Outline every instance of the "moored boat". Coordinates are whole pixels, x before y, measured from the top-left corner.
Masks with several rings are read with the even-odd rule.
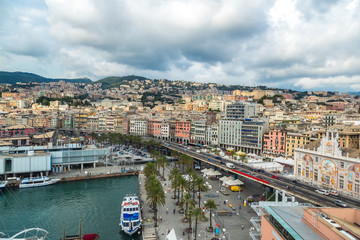
[[[5,188],[6,184],[7,186],[8,181],[0,181],[0,190],[4,188]]]
[[[28,178],[24,178],[21,182],[19,186],[19,188],[25,188],[40,187],[55,184],[61,180],[59,179],[55,179],[47,177],[41,176],[42,177]]]
[[[120,224],[119,224],[124,232],[131,236],[139,230],[141,226],[141,211],[138,197],[135,195],[128,195],[123,199],[121,207]]]

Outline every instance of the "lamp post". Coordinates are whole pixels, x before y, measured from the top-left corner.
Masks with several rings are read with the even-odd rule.
[[[200,237],[202,232],[204,233],[204,239],[206,240],[206,232],[202,230],[202,231],[199,232],[198,236]]]

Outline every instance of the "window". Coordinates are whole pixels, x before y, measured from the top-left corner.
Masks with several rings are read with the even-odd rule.
[[[298,173],[297,171],[299,177],[300,175],[301,177],[301,165],[298,165]]]
[[[307,166],[306,171],[306,178],[309,178],[309,168]]]
[[[340,167],[343,168],[344,168],[344,162],[340,162]]]
[[[314,180],[317,181],[318,181],[318,171],[319,170],[315,169],[314,174]]]
[[[345,180],[341,179],[339,181],[339,188],[344,188],[344,181]]]
[[[315,162],[318,162],[318,157],[315,157]]]
[[[359,184],[356,184],[355,183],[354,188],[355,193],[359,193]]]
[[[12,170],[12,160],[10,159],[5,159],[5,172],[11,172]]]

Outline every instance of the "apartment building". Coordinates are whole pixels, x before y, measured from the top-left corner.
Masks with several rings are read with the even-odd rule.
[[[148,128],[147,124],[148,124],[147,120],[141,119],[130,119],[129,128],[129,133],[133,135],[144,136],[148,135],[147,134],[147,130]]]
[[[339,133],[339,137],[338,140],[341,148],[350,148],[359,149],[360,147],[360,125],[356,126],[341,124],[335,124],[330,128],[328,129],[335,130]],[[321,130],[317,132],[317,136],[318,138],[322,138],[326,135],[326,131],[325,130]]]
[[[201,120],[192,121],[191,124],[191,131],[190,138],[192,143],[194,143],[204,145],[206,141],[206,121],[205,119],[201,119]]]
[[[161,124],[161,139],[167,141],[169,140],[170,136],[170,125],[168,121],[163,121]]]
[[[190,142],[191,130],[191,121],[187,121],[182,120],[184,121],[176,121],[175,126],[175,141],[178,142],[183,142],[188,143]]]
[[[226,108],[226,119],[233,120],[243,120],[247,118],[251,118],[256,116],[257,113],[256,108],[256,103],[251,102],[247,102],[239,101],[241,102],[236,102],[232,104],[229,104]]]
[[[263,152],[269,154],[281,155],[285,155],[286,153],[286,132],[285,130],[281,128],[277,128],[277,129],[270,130],[267,134],[264,134],[263,148]]]
[[[312,141],[311,134],[310,132],[303,133],[291,132],[287,132],[286,137],[286,155],[289,156],[294,156],[294,152],[295,148],[300,148],[308,144]]]
[[[219,124],[210,124],[212,125],[207,125],[206,130],[206,145],[217,146],[218,146],[219,140],[218,141]]]

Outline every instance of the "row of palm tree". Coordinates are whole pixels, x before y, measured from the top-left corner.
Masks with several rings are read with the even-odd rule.
[[[157,173],[157,168],[155,164],[151,162],[150,162],[145,165],[143,172],[146,178],[145,183],[145,188],[147,195],[147,200],[151,206],[153,211],[154,211],[154,227],[157,227],[157,218],[158,206],[160,205],[164,205],[166,201],[165,193],[163,187],[161,183],[156,176],[158,172]]]
[[[208,189],[204,179],[200,176],[198,176],[193,168],[193,159],[189,156],[184,154],[180,154],[174,151],[170,155],[174,157],[179,157],[179,164],[183,166],[181,171],[180,168],[175,168],[170,172],[169,179],[171,181],[172,187],[174,190],[174,198],[177,198],[177,203],[178,201],[180,207],[184,210],[185,216],[189,224],[188,230],[191,231],[191,226],[193,218],[195,221],[195,240],[197,236],[197,231],[198,221],[206,217],[203,214],[201,207],[201,191],[207,191]],[[205,205],[206,209],[210,210],[210,229],[212,229],[212,225],[211,218],[212,211],[216,209],[216,205],[213,199],[209,199]],[[198,193],[198,205],[196,206],[195,196],[196,190]],[[187,175],[186,179],[184,176]]]

